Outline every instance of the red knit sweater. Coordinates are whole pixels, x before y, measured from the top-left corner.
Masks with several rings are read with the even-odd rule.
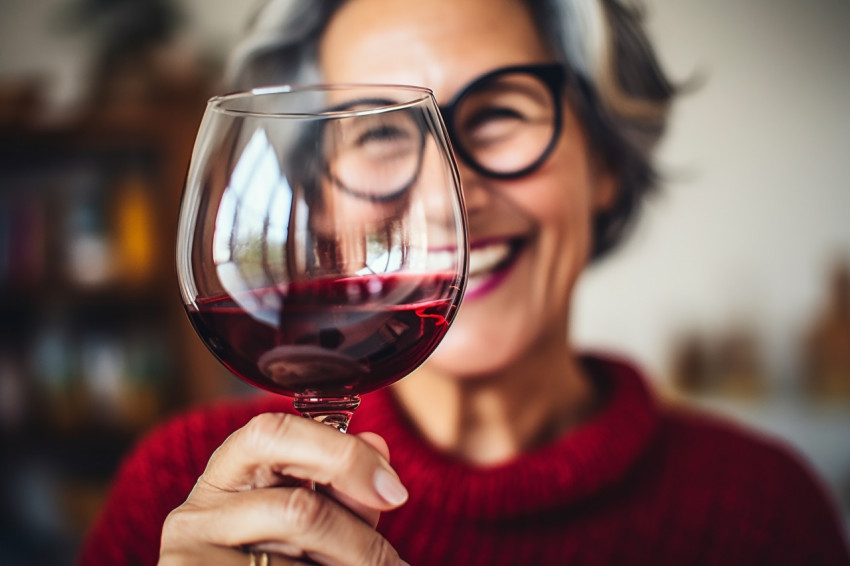
[[[850,557],[833,509],[813,476],[785,448],[708,417],[660,407],[656,404],[641,377],[625,364],[589,358],[584,361],[606,399],[603,409],[590,421],[554,443],[498,467],[476,468],[436,451],[414,431],[387,390],[368,395],[352,422],[351,432],[370,430],[383,435],[390,447],[393,465],[411,494],[404,507],[382,516],[379,528],[405,559],[415,565],[487,565],[550,564],[617,565],[850,564]],[[161,526],[167,513],[183,502],[214,449],[234,430],[262,411],[290,410],[288,400],[264,395],[257,399],[197,411],[167,423],[144,440],[122,466],[105,509],[85,544],[79,561],[85,565],[153,564],[157,561]]]

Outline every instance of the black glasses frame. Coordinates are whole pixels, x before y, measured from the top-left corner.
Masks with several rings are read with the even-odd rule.
[[[446,104],[439,106],[451,142],[455,152],[470,168],[482,175],[497,179],[515,179],[529,174],[541,166],[549,156],[557,143],[561,134],[563,109],[562,92],[570,77],[566,67],[559,63],[546,63],[544,64],[518,65],[499,68],[480,76],[468,84]],[[460,142],[454,123],[456,110],[466,97],[482,84],[504,75],[521,73],[533,76],[541,80],[548,88],[554,104],[554,126],[551,139],[542,154],[531,164],[517,171],[507,172],[493,171],[479,164]]]

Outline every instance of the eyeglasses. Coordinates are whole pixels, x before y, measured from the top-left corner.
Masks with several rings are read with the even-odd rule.
[[[456,155],[476,172],[492,178],[513,179],[527,175],[542,165],[555,147],[562,129],[562,91],[570,76],[562,64],[534,64],[499,68],[478,77],[461,90],[448,104],[439,107]],[[344,118],[321,124],[323,145],[321,161],[324,175],[338,188],[358,198],[375,202],[390,202],[404,194],[420,175],[425,140],[423,128],[428,119],[411,110],[406,112],[368,114],[355,121]],[[390,99],[362,99],[331,107],[331,111],[346,112],[392,104]],[[311,162],[310,157],[304,157],[305,165]]]
[[[544,162],[556,145],[562,128],[562,109],[561,94],[568,77],[565,67],[560,64],[536,64],[500,68],[480,76],[465,87],[447,104],[440,108],[450,139],[459,158],[475,171],[490,178],[513,179],[529,174]]]

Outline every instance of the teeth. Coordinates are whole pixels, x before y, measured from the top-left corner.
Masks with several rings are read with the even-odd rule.
[[[454,251],[430,251],[427,257],[427,262],[429,270],[450,270],[456,265],[457,255]]]
[[[474,249],[470,251],[469,262],[469,276],[479,275],[488,272],[497,266],[507,258],[511,252],[511,246],[507,243],[497,243]],[[431,251],[428,256],[428,265],[431,270],[447,270],[453,268],[455,264],[456,256],[455,252],[449,251],[443,251],[439,252]]]
[[[487,247],[479,248],[471,250],[469,260],[469,271],[470,277],[485,272],[490,271],[503,261],[509,256],[511,249],[507,243],[502,243],[485,246]]]

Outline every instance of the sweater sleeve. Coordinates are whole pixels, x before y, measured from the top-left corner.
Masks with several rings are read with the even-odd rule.
[[[254,405],[235,405],[231,404],[194,412],[174,419],[155,430],[138,444],[124,461],[115,477],[107,500],[85,541],[78,557],[78,564],[82,566],[147,565],[156,564],[158,560],[162,525],[169,512],[184,502],[213,452],[231,432],[244,425],[258,410]]]

